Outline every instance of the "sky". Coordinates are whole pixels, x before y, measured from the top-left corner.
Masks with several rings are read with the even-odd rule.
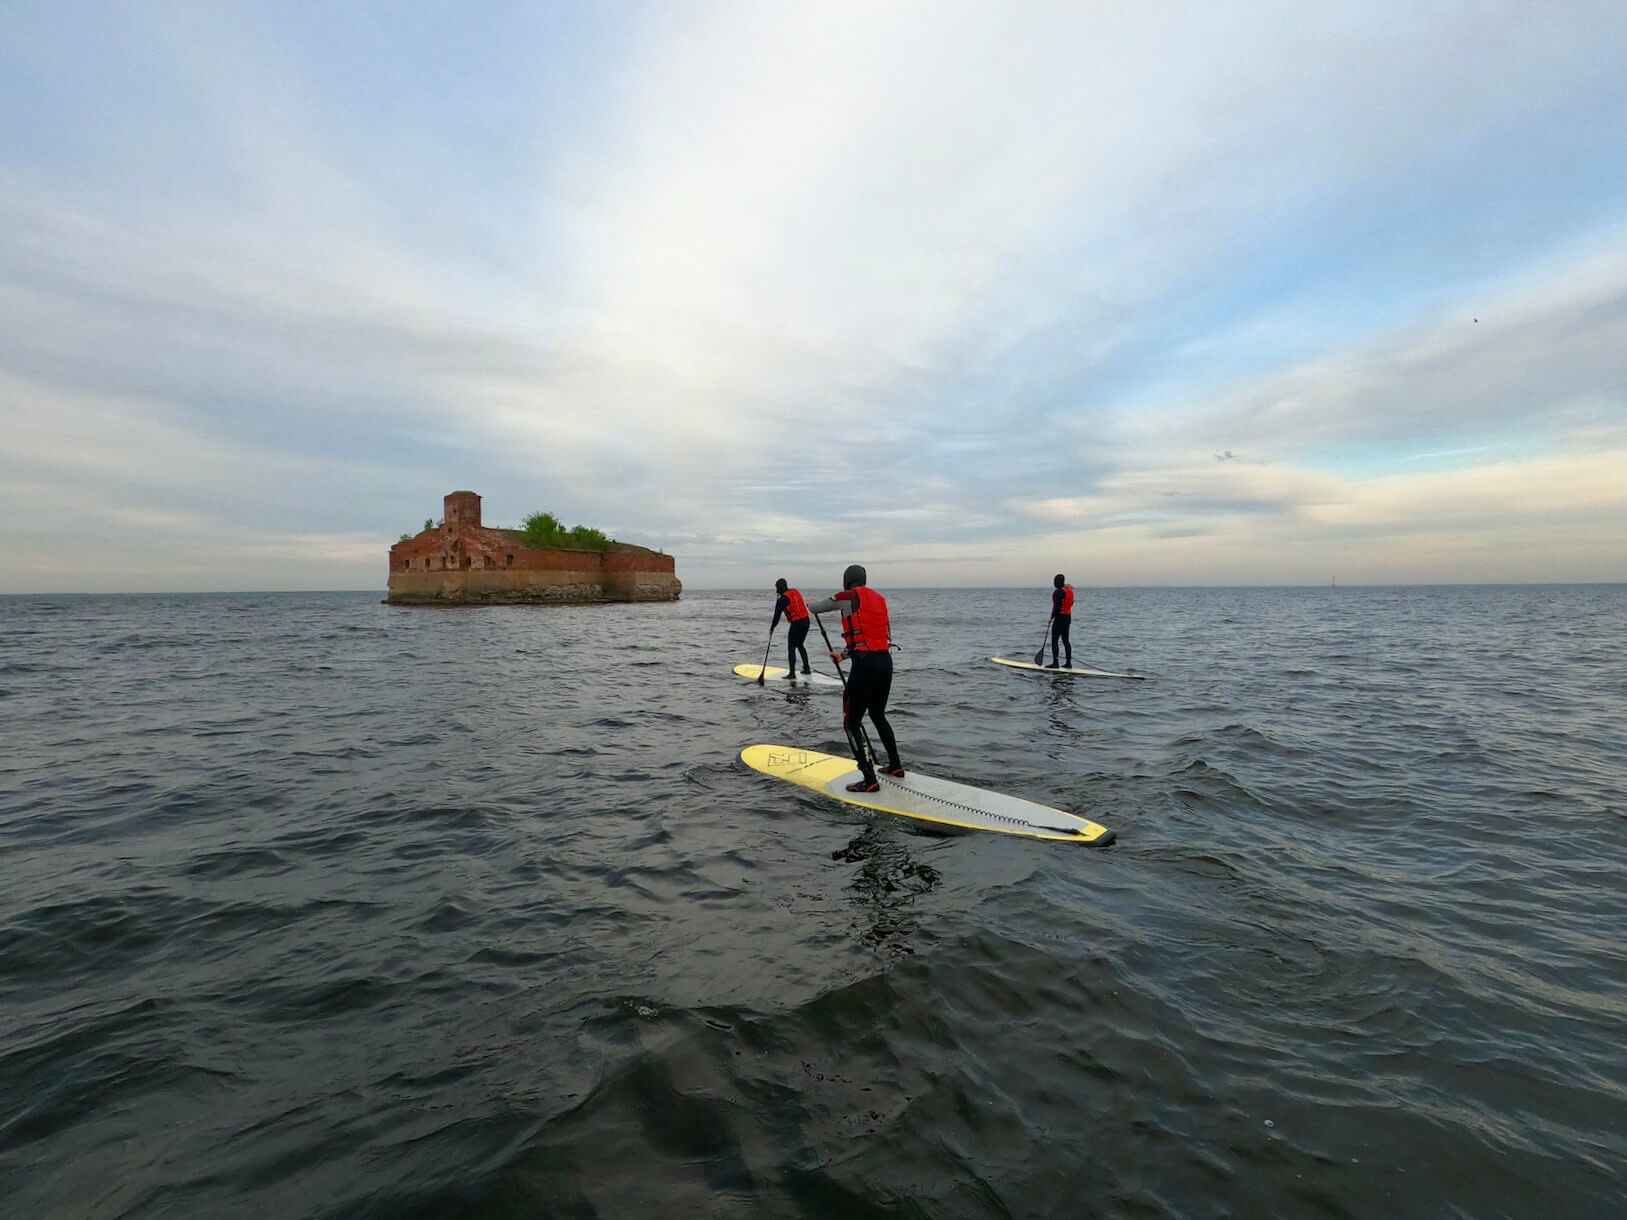
[[[439,515],[446,492],[479,491],[487,524],[513,525],[536,510],[672,553],[688,587],[829,586],[856,560],[879,586],[1140,585],[1284,585],[1627,581],[1627,7],[1619,2],[935,2],[145,3],[7,2],[0,20],[0,593],[384,588],[389,544]]]

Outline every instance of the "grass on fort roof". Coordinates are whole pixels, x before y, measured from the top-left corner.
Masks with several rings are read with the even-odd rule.
[[[537,512],[529,515],[523,520],[520,532],[527,546],[533,548],[555,547],[594,550],[604,550],[614,542],[601,530],[579,524],[568,529],[551,513]]]
[[[605,550],[612,546],[623,546],[600,530],[580,524],[567,528],[552,513],[538,512],[526,516],[519,530],[502,529],[501,532],[518,536],[526,546],[534,549],[557,548],[592,550]],[[445,522],[425,519],[424,531],[441,528]],[[412,540],[416,535],[404,532],[399,539],[403,542]]]

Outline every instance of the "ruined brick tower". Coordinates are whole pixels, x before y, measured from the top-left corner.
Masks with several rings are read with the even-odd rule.
[[[563,547],[530,548],[520,530],[484,527],[479,494],[461,489],[445,495],[443,521],[390,547],[387,601],[398,604],[445,604],[592,601],[668,601],[678,599],[683,585],[676,577],[673,557],[638,546],[612,541],[602,549]]]
[[[447,494],[444,498],[444,527],[453,538],[458,538],[466,527],[480,528],[481,524],[481,497],[472,491],[460,490]]]

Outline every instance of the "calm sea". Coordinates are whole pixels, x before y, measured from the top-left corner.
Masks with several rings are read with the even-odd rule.
[[[1075,659],[1150,674],[1145,683],[1057,679],[988,665],[990,653],[1031,657],[1043,630],[1049,591],[889,591],[899,652],[893,717],[907,765],[1071,809],[1118,831],[1106,851],[999,836],[926,837],[755,774],[737,760],[750,742],[842,748],[837,698],[746,684],[729,667],[761,659],[772,593],[692,593],[673,606],[435,610],[383,607],[377,593],[0,598],[0,1211],[19,1217],[1088,1216],[1621,1217],[1627,1196],[1627,588],[1592,586],[1227,590],[1080,590]]]

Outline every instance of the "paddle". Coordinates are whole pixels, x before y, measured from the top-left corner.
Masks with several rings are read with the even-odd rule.
[[[819,614],[815,613],[813,617],[818,625],[825,644],[827,654],[832,657],[838,676],[842,683],[844,695],[843,707],[844,717],[844,732],[847,707],[847,680]],[[868,734],[861,719],[858,726],[865,754],[870,760],[873,769],[875,766],[875,753],[869,739]]]
[[[765,654],[757,682],[760,685],[766,685],[766,671],[769,652],[772,646],[772,630],[771,628],[765,648]]]
[[[832,656],[838,676],[841,681],[845,694],[847,682],[839,660],[834,660],[835,652],[819,614],[815,613],[813,616],[820,630],[826,646],[826,653]]]
[[[1045,634],[1042,638],[1042,642],[1034,657],[1033,665],[1041,666],[1047,640],[1050,634],[1051,620],[1048,619],[1045,630]]]

